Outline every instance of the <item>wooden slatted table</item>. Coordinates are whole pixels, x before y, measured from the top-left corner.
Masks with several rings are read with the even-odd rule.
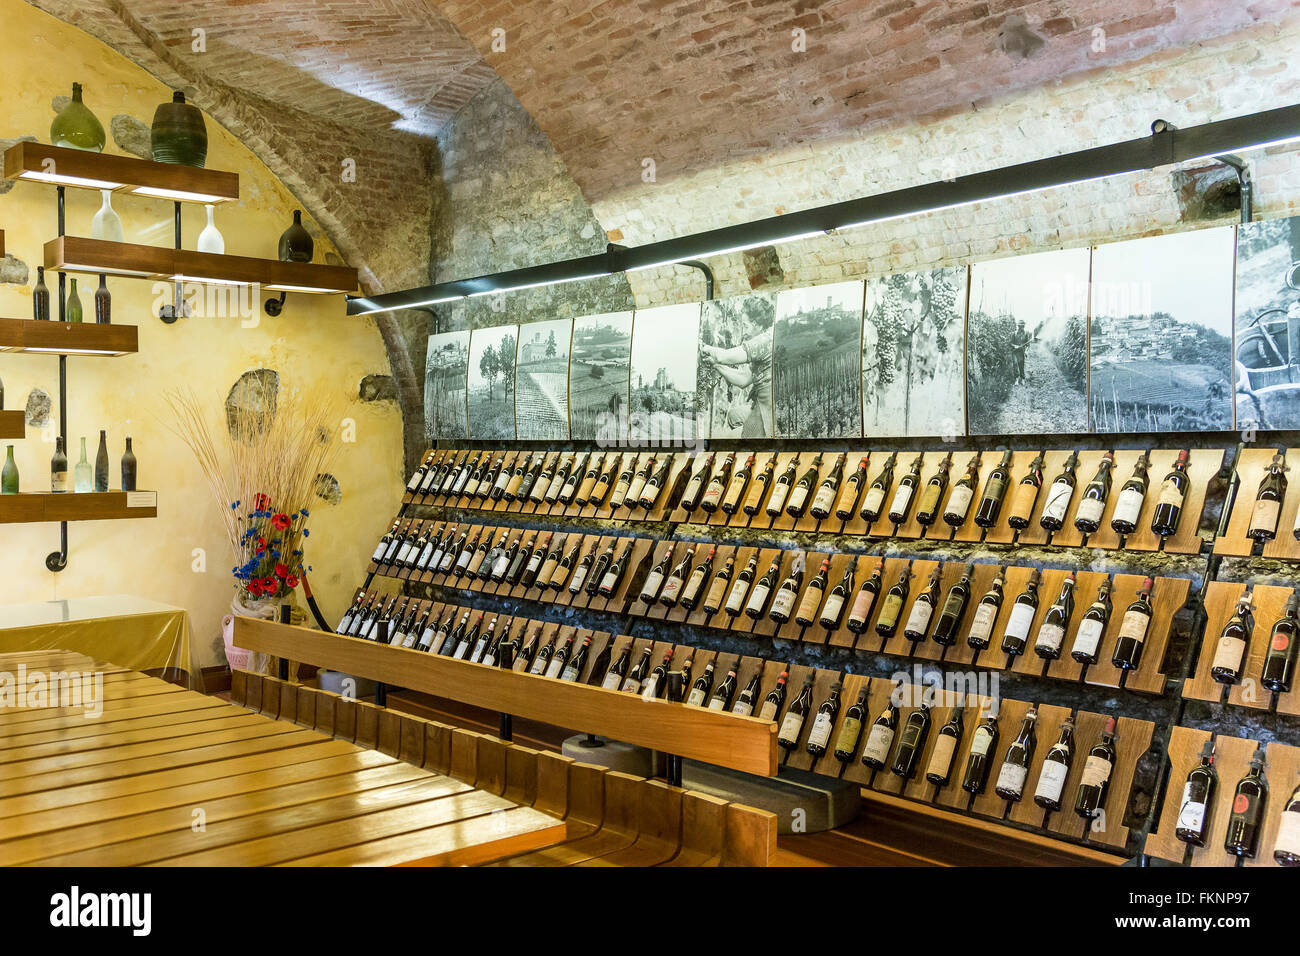
[[[73,652],[47,651],[0,655],[0,672],[77,671],[103,674],[102,714],[89,717],[84,706],[35,706],[0,710],[0,865],[218,865],[460,865],[481,863],[549,846],[565,839],[567,827],[557,818],[454,779],[339,740]]]

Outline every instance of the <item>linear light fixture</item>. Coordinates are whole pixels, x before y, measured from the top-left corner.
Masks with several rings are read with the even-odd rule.
[[[18,174],[18,178],[77,187],[116,190],[120,188],[122,184],[113,181],[66,175],[50,172],[31,170],[27,170]]]
[[[119,350],[94,349],[81,347],[28,347],[2,350],[14,352],[64,354],[69,355],[91,355],[122,356],[130,353]]]
[[[1158,122],[1149,136],[846,201],[629,248],[609,245],[604,253],[370,297],[348,298],[347,314],[360,315],[427,306],[464,297],[510,291],[647,269],[886,222],[906,217],[945,210],[1187,162],[1300,141],[1300,104],[1182,129]]]
[[[176,201],[215,204],[223,203],[229,201],[231,197],[218,195],[157,187],[139,186],[129,190],[132,194],[150,197],[167,199]]]

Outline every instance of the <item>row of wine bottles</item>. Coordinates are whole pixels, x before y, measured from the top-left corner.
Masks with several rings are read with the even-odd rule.
[[[50,292],[45,282],[44,266],[37,266],[37,281],[33,288],[33,319],[40,321],[47,321],[51,319],[50,302]],[[106,283],[106,275],[101,273],[99,277],[99,285],[93,296],[94,318],[97,324],[111,324],[111,295]],[[84,321],[84,310],[78,290],[77,280],[74,276],[70,280],[70,287],[64,306],[63,322],[80,323]]]
[[[1256,858],[1261,832],[1267,821],[1269,789],[1265,774],[1267,763],[1265,745],[1258,744],[1246,773],[1236,784],[1225,834],[1224,847],[1229,853],[1248,859]],[[1213,740],[1205,742],[1199,761],[1187,775],[1180,800],[1175,832],[1178,839],[1193,846],[1205,847],[1212,826],[1218,780],[1215,764],[1216,749]],[[1279,864],[1290,867],[1300,866],[1300,785],[1297,785],[1281,808],[1279,826],[1272,857]]]
[[[87,438],[81,437],[81,458],[73,470],[71,484],[69,480],[69,464],[63,437],[57,436],[55,452],[51,460],[51,491],[58,494],[72,491],[80,493],[109,491],[109,458],[106,431],[101,429],[98,451],[93,469],[87,457]],[[16,494],[20,493],[20,477],[14,458],[14,446],[9,445],[5,462],[0,472],[0,494]],[[138,463],[133,450],[131,436],[126,436],[125,451],[121,459],[121,491],[135,491]]]
[[[978,527],[992,530],[1004,516],[1009,527],[1021,532],[1035,521],[1052,534],[1064,527],[1076,498],[1073,525],[1086,536],[1099,530],[1111,495],[1113,452],[1106,452],[1092,478],[1080,487],[1077,453],[1071,453],[1038,504],[1045,482],[1043,453],[1038,454],[1020,478],[1012,474],[1013,453],[1007,450],[981,483],[981,453],[975,453],[951,486],[952,454],[945,455],[932,475],[922,476],[923,454],[917,454],[907,471],[895,480],[898,452],[891,453],[873,477],[865,454],[849,472],[847,453],[836,453],[828,467],[822,452],[795,455],[778,476],[775,453],[758,467],[755,454],[709,453],[693,468],[682,469],[668,500],[688,512],[802,517],[863,519],[870,525],[885,519],[897,527],[913,518],[927,528],[941,521],[955,529],[964,526],[970,516]],[[548,461],[546,452],[430,452],[406,485],[412,494],[472,499],[619,508],[654,508],[672,474],[672,456],[598,451],[559,453]],[[1160,485],[1150,520],[1151,531],[1163,538],[1177,534],[1190,484],[1187,449],[1181,451]],[[1109,523],[1116,533],[1127,536],[1138,529],[1148,496],[1150,457],[1144,453],[1120,488]]]
[[[1233,685],[1241,683],[1255,631],[1253,589],[1247,588],[1237,601],[1232,615],[1222,629],[1215,643],[1209,674],[1218,684]],[[1264,687],[1276,693],[1286,693],[1291,689],[1297,666],[1297,654],[1300,649],[1300,622],[1297,618],[1300,597],[1294,591],[1287,601],[1282,615],[1270,628],[1260,679]]]

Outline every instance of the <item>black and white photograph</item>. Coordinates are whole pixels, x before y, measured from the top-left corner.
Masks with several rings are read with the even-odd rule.
[[[614,442],[625,438],[628,432],[627,409],[630,379],[630,358],[633,312],[626,311],[579,317],[574,320],[569,383],[569,414],[572,440]]]
[[[1300,429],[1300,216],[1242,224],[1237,230],[1235,298],[1235,385],[1236,419],[1238,428]]]
[[[569,436],[568,389],[570,340],[572,329],[572,320],[562,319],[520,325],[515,374],[515,416],[517,435],[519,440],[567,440]]]
[[[631,356],[631,387],[629,413],[630,437],[634,441],[668,445],[695,441],[699,436],[696,403],[696,385],[698,361],[698,341],[701,310],[700,302],[637,310],[634,316]]]
[[[699,367],[697,381],[702,426],[707,432],[701,436],[716,439],[747,439],[774,437],[772,381],[773,330],[776,308],[776,295],[772,293],[754,293],[704,302],[699,335]]]
[[[470,439],[509,440],[516,438],[514,397],[516,349],[518,325],[473,329],[470,341],[468,377],[468,422]]]
[[[863,292],[863,282],[855,281],[779,292],[777,296],[773,354],[773,395],[776,435],[783,438],[837,438],[861,436],[860,374]]]
[[[425,386],[425,423],[426,436],[432,439],[464,439],[468,436],[466,395],[470,331],[465,330],[430,335],[427,344]]]
[[[1232,370],[1234,228],[1222,227],[1156,236],[1098,246],[1093,253],[1090,353],[1090,409],[1092,430],[1099,432],[1141,432],[1233,429]]]
[[[869,437],[950,436],[965,434],[964,327],[967,273],[966,267],[951,267],[883,276],[866,280],[862,335],[861,376],[863,434]]]
[[[1089,431],[1087,384],[1088,364],[1087,333],[1089,299],[1088,292],[1091,250],[1087,247],[977,262],[971,268],[966,338],[967,414],[969,433],[981,435],[1078,433]]]

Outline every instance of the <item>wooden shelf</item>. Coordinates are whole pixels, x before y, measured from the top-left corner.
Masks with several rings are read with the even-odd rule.
[[[23,352],[83,355],[119,356],[136,352],[138,348],[138,331],[135,325],[102,324],[90,322],[76,323],[0,318],[0,352]]]
[[[239,617],[235,619],[234,643],[239,647],[316,665],[552,725],[607,736],[636,745],[750,773],[773,776],[777,769],[776,725],[770,722],[658,700],[647,702],[636,695],[515,672],[295,626]]]
[[[71,272],[236,285],[260,284],[266,290],[317,293],[353,292],[357,287],[357,271],[350,267],[263,259],[65,236],[47,242],[44,249],[44,261],[46,269]]]
[[[21,439],[25,437],[25,413],[21,410],[0,411],[0,439]]]
[[[110,492],[97,493],[57,493],[46,492],[0,495],[0,524],[152,518],[157,516],[157,492]]]
[[[146,160],[130,156],[98,153],[31,142],[19,142],[4,152],[4,177],[78,188],[105,189],[176,201],[213,204],[239,199],[239,178],[237,173]]]

